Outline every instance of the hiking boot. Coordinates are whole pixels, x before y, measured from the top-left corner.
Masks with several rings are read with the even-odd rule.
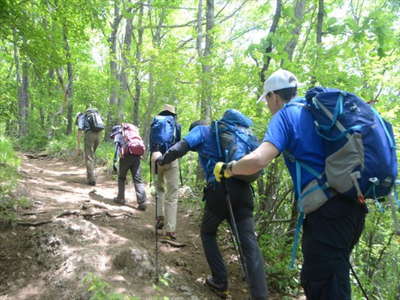
[[[173,241],[176,241],[176,233],[174,232],[166,232],[165,237],[165,239]]]
[[[176,233],[174,232],[166,232],[166,234],[161,236],[160,241],[162,243],[169,244],[170,246],[180,248],[185,246],[185,244],[181,242],[178,242],[176,237]]]
[[[156,228],[160,230],[163,229],[164,225],[164,216],[159,216],[158,218],[157,216],[156,227]]]
[[[141,211],[146,211],[146,207],[147,208],[145,203],[142,203],[138,205],[137,209]]]
[[[116,197],[112,200],[115,202],[115,203],[123,205],[127,203],[126,202],[125,199]]]
[[[205,282],[205,285],[210,288],[213,292],[223,299],[227,299],[228,297],[229,296],[227,287],[228,287],[227,283],[217,283],[212,277],[208,277]]]

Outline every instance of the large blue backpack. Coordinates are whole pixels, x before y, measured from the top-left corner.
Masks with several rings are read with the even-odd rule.
[[[392,126],[387,122],[368,104],[354,94],[336,89],[320,87],[316,87],[307,91],[306,96],[307,106],[314,118],[317,133],[322,137],[326,152],[325,173],[328,185],[336,191],[349,197],[356,198],[361,202],[368,198],[377,200],[388,195],[391,191],[397,176],[397,162],[394,136]]]
[[[295,159],[297,177],[296,188],[299,196],[298,200],[299,216],[296,226],[294,242],[291,257],[291,266],[293,267],[299,239],[299,235],[305,214],[311,212],[321,206],[325,202],[313,203],[312,193],[323,190],[327,197],[322,201],[327,201],[330,191],[337,192],[364,203],[366,198],[374,199],[377,205],[381,207],[379,199],[389,195],[397,178],[397,162],[394,136],[392,126],[387,122],[368,104],[354,94],[337,89],[321,87],[314,87],[306,92],[304,109],[308,109],[312,114],[317,134],[322,138],[326,155],[324,172],[320,174],[304,163]],[[308,189],[307,187],[302,191],[300,187],[300,168],[304,169],[315,177],[320,184]]]
[[[230,109],[226,111],[221,120],[212,122],[212,131],[215,135],[217,144],[218,157],[222,157],[226,163],[234,160],[239,160],[244,156],[254,150],[259,146],[259,142],[252,132],[251,127],[253,123],[250,119],[237,110]],[[251,175],[236,175],[235,178],[240,179],[247,182],[251,182],[257,179],[262,172]]]
[[[165,116],[161,115],[158,115],[153,118],[151,125],[150,136],[150,142],[151,146],[158,145],[161,152],[165,152],[175,143],[176,135],[176,124],[175,117],[170,115]]]

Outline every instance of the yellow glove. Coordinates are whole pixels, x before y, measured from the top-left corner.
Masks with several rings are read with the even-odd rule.
[[[215,165],[213,173],[217,181],[217,182],[221,182],[222,179],[228,178],[232,176],[233,175],[231,170],[233,162],[227,163],[219,162]]]

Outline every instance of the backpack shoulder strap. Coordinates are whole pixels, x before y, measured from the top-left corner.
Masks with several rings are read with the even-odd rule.
[[[215,135],[216,139],[218,154],[219,157],[222,157],[222,150],[220,142],[219,125],[219,121],[213,121],[212,125],[214,128]]]

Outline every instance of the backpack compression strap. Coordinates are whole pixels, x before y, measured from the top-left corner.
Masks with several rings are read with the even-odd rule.
[[[331,121],[331,125],[322,125],[314,121],[316,127],[316,131],[318,135],[325,139],[329,141],[336,141],[344,137],[349,138],[348,133],[351,131],[359,130],[364,126],[360,125],[356,125],[351,127],[347,129],[338,121],[338,117],[343,113],[343,96],[344,95],[340,94],[333,114],[315,97],[311,100],[317,109],[322,111]],[[331,130],[334,125],[335,125],[341,133],[335,137],[328,137],[320,131],[326,131]]]

